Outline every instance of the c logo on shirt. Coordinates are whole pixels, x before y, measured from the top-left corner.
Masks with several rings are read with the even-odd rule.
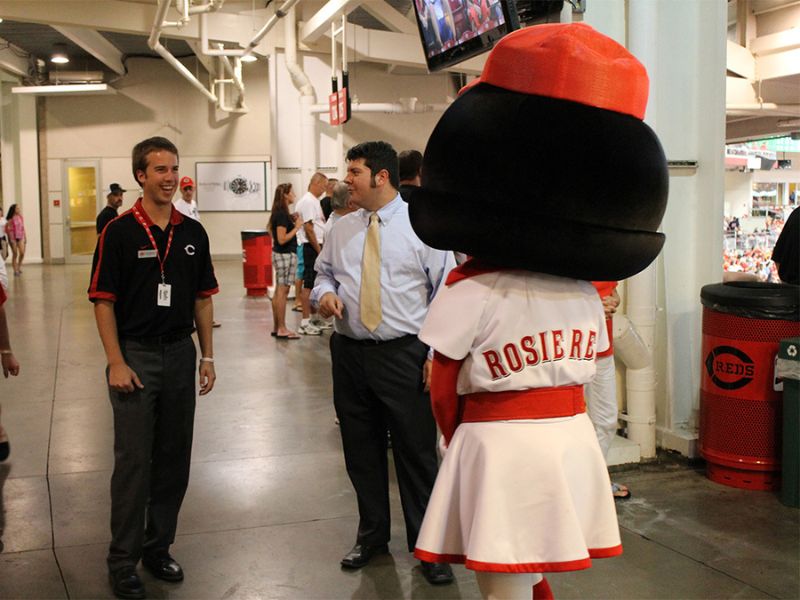
[[[188,244],[184,249],[187,255],[191,256],[195,255],[195,248],[192,244]]]

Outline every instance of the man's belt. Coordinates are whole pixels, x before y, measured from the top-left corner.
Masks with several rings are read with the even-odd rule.
[[[158,336],[138,336],[120,335],[120,340],[134,342],[145,345],[157,346],[175,343],[183,340],[189,337],[195,330],[194,328],[190,328],[190,329]]]
[[[335,334],[340,337],[348,343],[351,343],[356,345],[371,346],[382,346],[394,344],[400,344],[409,342],[409,341],[417,339],[417,335],[410,334],[388,340],[381,340],[365,338],[361,339],[352,338],[342,334]]]

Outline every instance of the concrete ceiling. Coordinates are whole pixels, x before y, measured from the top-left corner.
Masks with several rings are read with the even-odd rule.
[[[0,4],[0,69],[15,75],[28,83],[46,83],[50,72],[101,72],[104,81],[111,81],[125,74],[125,61],[131,57],[159,57],[147,44],[157,0],[16,0]],[[728,0],[728,46],[727,139],[733,141],[783,134],[800,129],[800,2],[793,0]],[[304,0],[297,5],[298,18],[303,21],[298,40],[309,48],[324,49],[331,20],[344,13],[360,35],[370,36],[368,47],[383,50],[373,56],[355,56],[362,60],[372,60],[396,67],[394,73],[410,69],[425,72],[410,0]],[[251,35],[284,0],[225,0],[220,11],[215,14],[209,37],[231,48],[241,47],[249,41]],[[161,40],[170,53],[179,58],[194,55],[198,33],[196,23],[191,22],[182,28],[165,30]],[[54,44],[64,44],[71,61],[68,65],[58,66],[48,61]],[[474,59],[458,66],[458,70],[468,73],[479,72],[482,61]]]
[[[800,130],[800,2],[793,0],[728,0],[727,123],[726,137],[729,142],[784,135]]]

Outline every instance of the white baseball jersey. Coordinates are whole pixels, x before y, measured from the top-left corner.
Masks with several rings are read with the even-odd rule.
[[[479,274],[442,288],[433,301],[419,336],[421,340],[448,357],[456,360],[465,359],[458,378],[457,391],[459,395],[485,391],[494,392],[586,384],[595,376],[595,354],[608,348],[609,343],[603,307],[595,289],[589,282],[519,270],[504,270]]]

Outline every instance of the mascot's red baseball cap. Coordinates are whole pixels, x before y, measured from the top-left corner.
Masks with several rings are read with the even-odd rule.
[[[585,24],[546,24],[515,31],[499,41],[488,57],[480,78],[468,85],[440,119],[427,145],[422,170],[422,186],[412,194],[409,205],[412,225],[423,242],[438,248],[459,250],[500,266],[524,269],[589,280],[619,280],[639,272],[655,259],[664,244],[664,235],[657,232],[666,207],[668,176],[665,156],[655,133],[643,122],[649,86],[645,68],[626,48]]]
[[[481,76],[463,88],[461,92],[482,82],[509,90],[572,101],[627,114],[643,119],[648,97],[649,80],[644,66],[623,46],[584,24],[548,24],[513,32],[502,39],[487,59]]]
[[[179,185],[179,189],[183,190],[183,189],[187,187],[191,187],[194,188],[194,184],[193,179],[187,176],[185,176],[180,179]]]

